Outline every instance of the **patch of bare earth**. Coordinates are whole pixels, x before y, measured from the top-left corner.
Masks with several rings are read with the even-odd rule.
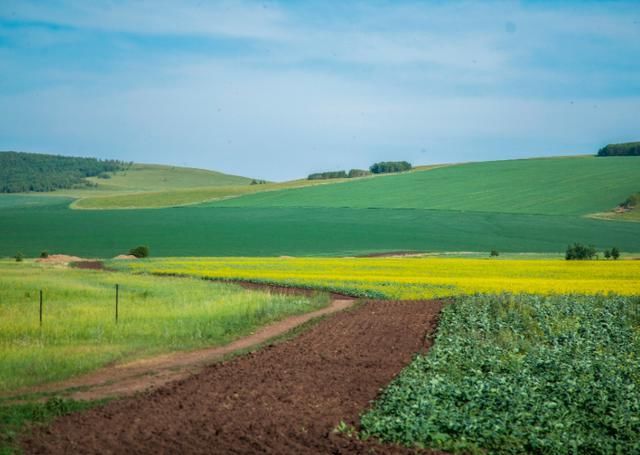
[[[70,263],[75,262],[84,261],[84,259],[76,256],[67,255],[63,254],[52,254],[45,258],[40,258],[36,259],[36,262],[41,263],[47,264],[62,265],[66,265]]]
[[[333,432],[340,421],[358,427],[359,416],[378,394],[411,360],[414,354],[429,348],[429,334],[434,330],[442,303],[437,301],[395,302],[366,302],[323,320],[295,338],[225,362],[211,365],[195,374],[155,390],[112,402],[103,407],[61,418],[48,427],[39,429],[21,442],[25,453],[375,453],[409,453],[410,449],[359,441]]]

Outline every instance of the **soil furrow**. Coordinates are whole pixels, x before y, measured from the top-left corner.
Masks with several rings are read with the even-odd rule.
[[[378,394],[411,360],[414,354],[429,348],[429,334],[434,330],[442,303],[437,301],[401,302],[371,301],[322,321],[297,337],[244,356],[205,367],[202,371],[154,390],[112,402],[103,407],[61,418],[48,427],[38,429],[21,442],[25,453],[299,453],[404,453],[407,449],[354,440],[332,431],[341,421],[357,427],[359,414],[368,407]]]

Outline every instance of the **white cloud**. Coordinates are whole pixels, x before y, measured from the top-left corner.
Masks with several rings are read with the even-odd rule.
[[[426,162],[492,158],[573,151],[589,152],[609,139],[632,139],[639,129],[640,93],[611,96],[606,90],[619,83],[633,84],[634,69],[616,75],[594,65],[585,73],[562,61],[582,59],[588,63],[619,56],[607,56],[609,42],[626,48],[630,63],[639,60],[640,26],[634,29],[627,11],[604,12],[600,6],[574,10],[524,6],[519,3],[393,3],[374,8],[370,3],[342,5],[339,13],[327,11],[326,5],[316,3],[306,15],[284,5],[237,2],[99,2],[67,0],[48,5],[25,1],[0,6],[0,16],[15,13],[16,20],[44,21],[72,27],[64,30],[30,27],[3,32],[24,46],[61,49],[72,41],[81,46],[86,33],[97,30],[105,36],[125,34],[115,57],[96,68],[64,55],[50,64],[25,62],[22,49],[0,49],[0,68],[16,80],[34,78],[33,85],[14,92],[0,89],[0,125],[1,149],[13,148],[105,156],[142,161],[155,161],[202,166],[269,178],[292,178],[318,169],[365,166],[375,159],[395,158]],[[152,40],[158,35],[189,36],[215,41],[219,36],[253,42],[258,50],[221,53],[137,46],[136,37]],[[544,64],[544,58],[552,58],[553,65]],[[571,47],[568,39],[582,44]]]

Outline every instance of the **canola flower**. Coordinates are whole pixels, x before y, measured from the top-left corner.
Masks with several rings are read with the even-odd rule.
[[[568,261],[557,259],[500,260],[457,258],[235,258],[173,258],[153,259],[130,263],[113,261],[114,267],[135,272],[191,276],[212,279],[256,281],[328,290],[369,297],[397,299],[422,299],[481,293],[515,293],[562,294],[572,293],[585,294],[615,293],[621,295],[640,295],[640,261]]]

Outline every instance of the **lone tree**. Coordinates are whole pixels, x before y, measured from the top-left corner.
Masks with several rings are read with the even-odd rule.
[[[137,258],[145,258],[149,256],[149,248],[146,246],[138,246],[129,250],[129,254],[134,256]]]
[[[493,249],[492,251],[491,249],[490,255],[491,257],[495,257],[499,256],[499,252],[497,250]]]
[[[596,254],[595,247],[591,246],[586,246],[579,243],[575,243],[572,245],[568,246],[565,255],[565,260],[589,260],[593,258]]]
[[[617,247],[613,247],[611,250],[611,257],[615,260],[617,260],[620,256],[620,252],[618,248]]]
[[[604,254],[605,259],[610,259],[611,257],[611,251],[609,249],[605,249],[607,250],[604,250],[603,254]]]

